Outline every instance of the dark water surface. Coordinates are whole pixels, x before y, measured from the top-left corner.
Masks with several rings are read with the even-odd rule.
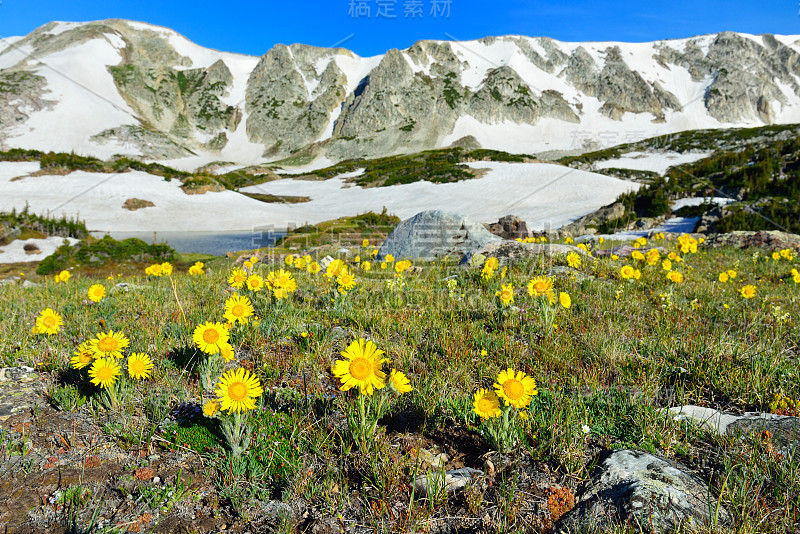
[[[286,235],[286,231],[264,230],[265,231],[235,232],[187,232],[183,231],[163,232],[91,232],[92,236],[100,238],[107,234],[118,240],[130,238],[137,238],[149,243],[166,243],[178,252],[185,253],[202,253],[223,256],[229,251],[233,252],[270,246],[279,238]]]

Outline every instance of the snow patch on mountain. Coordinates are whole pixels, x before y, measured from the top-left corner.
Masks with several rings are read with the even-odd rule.
[[[595,169],[601,169],[616,168],[636,170],[650,171],[658,173],[662,175],[672,166],[689,163],[700,160],[707,157],[713,153],[711,151],[691,152],[680,153],[674,152],[628,152],[617,158],[598,161],[593,164]]]
[[[138,124],[133,111],[119,94],[107,66],[119,64],[121,60],[120,49],[125,43],[117,36],[104,35],[105,39],[93,39],[51,54],[44,59],[37,61],[33,71],[47,80],[48,93],[44,97],[56,103],[52,107],[31,113],[30,118],[24,123],[12,128],[13,145],[22,148],[50,151],[87,153],[106,158],[126,149],[117,143],[97,144],[88,140],[97,132],[127,124]]]

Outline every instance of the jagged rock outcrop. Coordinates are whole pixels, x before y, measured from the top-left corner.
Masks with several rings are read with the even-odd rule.
[[[705,93],[704,101],[708,114],[722,122],[759,121],[769,124],[774,120],[771,114],[774,105],[776,110],[787,104],[787,97],[776,84],[775,79],[792,90],[795,96],[800,96],[800,86],[795,78],[800,72],[800,53],[768,34],[752,38],[732,32],[722,32],[714,36],[705,36],[689,40],[682,52],[670,47],[668,42],[659,46],[658,60],[666,64],[673,64],[685,67],[696,82],[712,79]],[[700,47],[707,46],[707,53]]]
[[[32,113],[52,106],[54,102],[45,98],[46,81],[44,77],[25,70],[0,70],[0,149],[4,148],[4,141],[10,129],[28,120]]]
[[[269,156],[287,155],[298,148],[314,143],[328,127],[332,111],[341,105],[346,95],[347,78],[332,59],[334,54],[353,55],[343,50],[330,50],[301,45],[275,45],[261,60],[251,74],[248,83],[246,106],[248,115],[247,132],[250,139],[265,144],[265,153]],[[327,63],[320,73],[315,69],[322,63]]]

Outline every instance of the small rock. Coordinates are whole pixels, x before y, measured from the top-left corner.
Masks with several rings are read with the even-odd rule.
[[[712,432],[722,435],[735,435],[739,432],[743,434],[766,431],[770,432],[773,442],[784,448],[795,448],[800,441],[800,418],[791,416],[757,412],[748,412],[740,416],[729,414],[710,408],[691,405],[670,408],[668,412],[677,420],[683,419],[692,421]]]
[[[507,215],[499,219],[498,222],[487,225],[487,229],[493,234],[506,239],[528,238],[531,235],[526,223],[518,217],[513,215]]]
[[[705,242],[704,246],[715,248],[722,246],[730,246],[742,248],[755,247],[764,248],[768,250],[777,250],[788,248],[800,251],[800,235],[777,231],[736,231],[728,233],[711,235]]]
[[[424,448],[419,450],[417,456],[418,460],[427,467],[429,467],[435,470],[441,470],[449,458],[445,453],[434,454],[434,453]]]
[[[269,519],[287,518],[288,519],[294,516],[294,511],[290,505],[281,501],[274,501],[261,502],[259,506],[263,515]]]
[[[348,256],[352,253],[346,248],[339,248],[336,252],[336,254],[341,254],[347,256]]]
[[[157,484],[161,482],[161,478],[159,476],[155,476],[152,481],[155,484]]]
[[[24,288],[28,288],[39,287],[41,284],[36,283],[32,282],[29,280],[24,280],[22,286]]]
[[[334,261],[334,258],[329,255],[327,255],[319,261],[319,264],[324,272],[327,268],[329,264]]]
[[[34,368],[22,365],[24,366],[5,368],[0,369],[0,382],[8,380],[19,382],[31,382],[37,380],[39,377],[39,373]]]
[[[348,330],[340,326],[336,326],[332,329],[331,333],[334,338],[345,338],[349,337],[349,333]]]
[[[414,483],[415,491],[422,496],[426,496],[431,492],[438,492],[444,490],[451,492],[455,492],[465,487],[475,477],[483,476],[483,471],[470,468],[460,468],[462,469],[449,470],[444,473],[444,480],[441,472],[431,471],[417,477]]]

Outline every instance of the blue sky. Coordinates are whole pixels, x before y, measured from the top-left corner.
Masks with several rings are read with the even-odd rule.
[[[421,39],[474,39],[490,35],[518,34],[550,37],[567,41],[643,41],[684,37],[727,30],[755,33],[800,34],[800,0],[780,1],[690,1],[684,0],[662,1],[583,0],[569,3],[546,0],[317,0],[253,1],[163,0],[159,2],[124,0],[0,0],[0,36],[23,35],[52,20],[88,21],[109,18],[132,19],[170,27],[202,46],[260,56],[277,43],[303,43],[318,46],[341,45],[363,55],[379,54],[390,48],[404,48]]]

